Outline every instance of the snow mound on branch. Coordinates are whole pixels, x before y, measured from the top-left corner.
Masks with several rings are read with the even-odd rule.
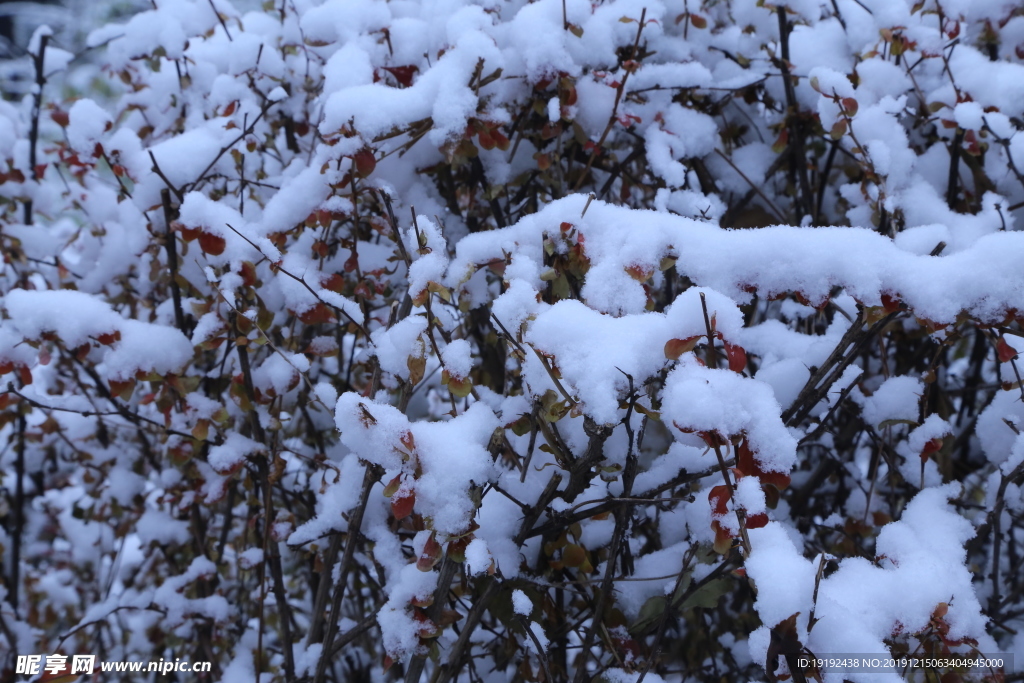
[[[38,291],[26,290],[12,290],[1,301],[11,318],[9,325],[27,339],[38,339],[47,334],[54,334],[70,350],[95,341],[107,348],[102,369],[107,378],[120,381],[130,379],[140,370],[162,374],[178,372],[192,359],[193,349],[187,337],[175,328],[123,318],[106,303],[92,295],[71,290]]]
[[[385,468],[388,472],[387,480],[401,473],[410,478],[408,486],[415,495],[416,510],[431,520],[432,528],[440,533],[454,536],[464,532],[475,513],[475,506],[468,492],[472,484],[482,485],[496,475],[487,447],[492,434],[499,423],[493,412],[481,403],[475,403],[464,413],[446,422],[412,422],[394,406],[370,401],[350,391],[339,398],[335,415],[343,444],[362,458]]]
[[[982,319],[997,320],[1024,299],[1024,274],[1015,264],[1024,247],[1024,232],[1001,232],[981,236],[969,246],[947,256],[934,257],[906,252],[890,239],[874,232],[847,228],[774,226],[753,230],[731,230],[679,216],[606,204],[594,200],[581,218],[587,197],[575,195],[555,201],[507,228],[467,236],[456,245],[456,256],[448,270],[447,284],[457,287],[480,267],[511,252],[543,264],[543,237],[560,233],[561,222],[570,223],[585,239],[585,252],[592,262],[582,292],[587,305],[599,311],[619,315],[643,312],[646,300],[642,285],[626,269],[632,266],[656,272],[663,257],[676,256],[675,269],[699,285],[711,288],[741,303],[749,300],[751,288],[764,298],[795,291],[813,304],[826,302],[835,286],[845,289],[853,298],[867,306],[881,306],[883,294],[901,299],[919,317],[937,323],[951,323],[963,311]]]
[[[838,570],[820,582],[817,605],[812,605],[816,565],[802,556],[781,524],[772,522],[763,528],[749,530],[752,552],[745,565],[759,592],[754,606],[765,625],[750,635],[751,653],[756,661],[765,662],[770,628],[798,612],[797,629],[801,641],[813,653],[889,653],[885,640],[899,634],[915,634],[925,629],[941,604],[949,606],[944,618],[949,627],[948,639],[974,638],[982,652],[996,651],[995,643],[985,632],[986,618],[977,599],[966,563],[965,543],[974,536],[974,527],[946,502],[960,495],[958,483],[922,490],[908,504],[900,520],[883,526],[877,540],[878,557],[875,562],[857,556],[841,560]],[[843,673],[855,683],[903,680],[897,673]],[[816,622],[809,634],[807,624],[812,606]]]

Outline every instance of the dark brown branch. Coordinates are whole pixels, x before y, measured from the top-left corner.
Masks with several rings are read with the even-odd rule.
[[[161,197],[165,222],[164,245],[168,260],[168,266],[170,270],[170,286],[173,302],[176,326],[181,332],[189,336],[182,306],[180,288],[177,280],[179,268],[178,257],[176,247],[176,237],[171,226],[173,222],[173,210],[171,206],[170,193],[168,189],[164,187],[161,191]]]
[[[32,108],[29,138],[29,169],[34,181],[38,183],[40,178],[37,166],[37,149],[43,92],[46,81],[45,69],[45,53],[50,36],[45,34],[40,37],[38,53],[32,55],[35,74],[35,89]],[[24,224],[33,225],[33,201],[30,196],[24,203]]]
[[[333,645],[340,626],[341,609],[349,574],[352,568],[354,555],[371,489],[381,476],[380,468],[367,462],[359,501],[349,517],[347,543],[341,560],[339,577],[335,586],[327,632],[312,683],[323,683],[326,672],[332,658]]]

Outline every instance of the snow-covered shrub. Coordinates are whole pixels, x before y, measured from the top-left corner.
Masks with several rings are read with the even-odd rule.
[[[157,0],[126,23],[98,28],[88,38],[114,92],[66,99],[78,62],[40,29],[28,49],[38,87],[22,99],[0,102],[0,485],[0,640],[5,680],[18,654],[94,652],[107,659],[212,661],[210,680],[615,681],[706,679],[922,680],[923,672],[802,667],[799,656],[1024,652],[1022,529],[1024,241],[1014,229],[1024,210],[1024,15],[1016,2],[662,0],[271,0],[244,14],[227,0]],[[1013,672],[971,673],[994,681]]]

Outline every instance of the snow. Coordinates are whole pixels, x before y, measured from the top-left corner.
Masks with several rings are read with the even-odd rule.
[[[115,333],[123,320],[108,305],[97,298],[83,293],[68,290],[56,291],[41,291],[13,290],[4,297],[3,304],[12,319],[12,325],[25,337],[37,339],[47,332],[53,332],[72,349],[102,335]]]
[[[491,564],[492,559],[488,550],[486,542],[478,538],[470,542],[465,551],[466,557],[467,570],[474,575],[479,575],[485,573]]]
[[[144,545],[155,543],[162,545],[186,543],[190,537],[189,527],[186,521],[179,520],[160,510],[150,509],[145,512],[135,525],[135,531]]]
[[[951,323],[962,310],[986,320],[999,318],[1024,296],[1024,277],[1014,274],[1013,255],[1024,247],[1024,235],[1007,232],[985,235],[955,254],[941,257],[920,256],[900,250],[887,238],[868,231],[839,228],[803,228],[780,226],[752,230],[729,230],[681,217],[593,202],[582,220],[579,216],[587,197],[574,196],[555,201],[511,227],[465,237],[456,246],[456,256],[449,268],[448,283],[455,286],[470,269],[504,256],[501,251],[518,251],[541,263],[541,235],[555,233],[563,220],[572,223],[586,238],[586,252],[595,263],[587,276],[582,294],[592,308],[617,315],[642,312],[644,303],[641,285],[625,271],[627,265],[645,263],[654,268],[676,242],[687,246],[679,251],[675,269],[700,284],[741,302],[750,299],[744,287],[755,287],[764,297],[796,290],[812,303],[824,301],[837,285],[866,305],[880,305],[882,294],[895,292],[921,317],[937,323]]]
[[[549,570],[562,542],[585,546],[598,571],[615,574],[614,605],[629,620],[671,591],[684,564],[699,578],[717,567],[713,521],[733,529],[737,510],[773,519],[736,551],[751,582],[724,611],[750,598],[762,626],[749,634],[708,610],[708,626],[728,656],[693,664],[745,681],[765,661],[774,626],[795,614],[799,639],[812,652],[884,652],[892,638],[913,637],[945,608],[951,637],[974,637],[983,649],[1021,649],[1011,604],[989,625],[980,605],[1013,568],[1012,514],[1021,511],[1021,486],[1006,479],[1024,459],[1024,406],[1006,345],[1021,352],[1024,133],[1017,131],[1024,92],[1024,21],[1000,0],[942,0],[943,23],[929,7],[877,0],[675,3],[645,0],[297,0],[262,10],[255,1],[183,0],[138,5],[122,22],[89,32],[86,52],[72,47],[98,15],[93,3],[78,0],[74,26],[36,29],[27,52],[47,45],[39,113],[28,59],[2,66],[13,95],[0,103],[0,387],[0,472],[25,471],[23,496],[5,476],[0,507],[25,502],[25,529],[0,529],[0,546],[22,543],[21,604],[6,612],[0,647],[28,652],[65,635],[78,650],[99,626],[114,658],[152,652],[152,637],[187,644],[201,628],[236,626],[218,665],[226,682],[285,672],[290,646],[298,678],[316,670],[324,644],[285,643],[282,615],[257,612],[261,568],[280,559],[295,626],[310,623],[308,588],[328,566],[336,538],[355,551],[346,599],[330,616],[344,634],[374,609],[378,626],[359,639],[368,678],[382,679],[380,657],[448,656],[457,636],[451,626],[421,636],[440,569],[415,565],[428,541],[465,558],[453,586],[464,602],[499,581],[519,618],[538,610],[586,626],[593,604],[555,602],[563,580],[588,581],[582,568],[553,580]],[[493,610],[467,647],[486,683],[496,683],[542,660],[550,639],[539,622],[512,634]],[[895,303],[901,311],[879,338],[867,339],[806,419],[781,420],[859,315],[874,321]],[[631,505],[627,546],[635,571],[623,582],[597,553],[614,536],[615,516],[584,511],[622,495],[629,448],[638,460],[632,495],[659,497]],[[722,481],[712,435],[727,460],[744,438],[762,469],[794,478],[781,494],[737,468],[726,516],[703,502]],[[630,634],[611,628],[618,652],[596,647],[588,666],[612,683],[637,681]],[[250,463],[268,459],[276,518],[252,519]],[[812,195],[806,198],[788,153],[801,120]],[[794,103],[780,74],[779,11],[787,9]],[[243,356],[256,391],[251,410],[267,434],[258,441],[245,429]],[[573,471],[593,442],[594,423],[610,431],[595,462]],[[33,627],[17,615],[52,607],[67,618]],[[480,383],[453,404],[442,378]],[[478,639],[499,638],[518,649],[494,660]],[[833,553],[812,605],[820,548]],[[958,183],[950,188],[950,149],[961,142]],[[480,129],[495,126],[510,140],[490,148]],[[825,672],[825,682],[867,680],[861,673]],[[365,473],[379,476],[358,516]],[[838,465],[823,482],[814,478],[825,458]],[[235,318],[261,327],[239,338]],[[873,472],[879,437],[890,452]],[[193,551],[203,528],[210,558]],[[1005,551],[991,568],[994,538]],[[253,652],[273,640],[269,659]]]
[[[486,447],[498,422],[492,411],[479,403],[472,405],[466,412],[447,422],[409,422],[408,418],[392,406],[367,401],[350,392],[339,397],[336,412],[336,423],[341,433],[342,443],[362,457],[393,471],[411,467],[408,457],[403,464],[403,453],[409,449],[401,440],[411,433],[415,444],[414,452],[421,472],[412,487],[416,494],[416,509],[432,520],[433,528],[443,533],[454,535],[464,532],[476,509],[467,493],[472,484],[481,485],[493,477],[493,465]]]
[[[966,567],[963,545],[975,534],[970,523],[955,512],[945,501],[960,494],[957,485],[952,484],[920,492],[907,506],[900,521],[884,526],[877,539],[878,564],[854,556],[840,561],[838,570],[821,581],[815,611],[816,624],[808,636],[806,629],[817,566],[798,552],[782,526],[772,521],[765,528],[749,530],[753,551],[745,564],[748,575],[759,587],[755,606],[763,623],[773,625],[799,611],[798,630],[802,642],[814,653],[888,653],[884,640],[898,627],[908,634],[923,630],[939,603],[947,603],[951,640],[966,636],[980,639],[982,652],[986,650],[985,622]],[[759,635],[751,635],[751,650],[755,661],[764,661],[767,646],[765,627],[761,627]],[[844,674],[851,681],[885,680],[900,681],[900,677],[875,672]]]
[[[236,433],[230,433],[226,438],[223,444],[212,446],[207,456],[207,461],[218,473],[229,473],[244,463],[247,457],[264,449],[260,444],[248,438]]]
[[[676,434],[683,430],[702,432],[717,432],[726,437],[745,433],[759,463],[768,471],[788,473],[796,460],[796,442],[779,417],[781,410],[770,387],[754,379],[749,379],[727,370],[705,368],[692,359],[684,358],[668,376],[662,412],[667,423],[672,425]]]
[[[444,367],[449,373],[453,377],[461,379],[468,378],[472,367],[472,348],[469,342],[464,339],[456,339],[446,346],[442,353],[442,360]]]
[[[982,449],[990,462],[998,466],[1009,458],[1017,438],[1016,434],[1006,421],[1015,426],[1018,431],[1024,431],[1024,405],[1018,391],[999,391],[990,404],[978,417],[976,431]]]
[[[533,609],[533,604],[529,597],[522,591],[518,589],[512,590],[512,597],[513,609],[516,614],[526,617],[529,617]]]
[[[12,327],[27,339],[38,339],[49,333],[55,334],[70,350],[95,341],[106,349],[104,356],[104,373],[109,379],[122,381],[131,378],[140,370],[169,374],[180,371],[192,358],[192,346],[184,335],[174,328],[123,318],[97,297],[72,290],[38,291],[12,290],[3,299],[2,304],[12,318]],[[160,348],[162,353],[154,354],[153,348]]]
[[[813,588],[816,566],[801,554],[782,525],[776,522],[769,522],[765,527],[747,530],[751,545],[751,553],[744,563],[748,575],[758,590],[754,606],[765,626],[774,626],[796,613],[801,613],[804,629],[812,603]],[[755,656],[755,660],[763,661],[763,657]]]
[[[908,421],[916,423],[919,418],[919,409],[918,404],[924,389],[923,383],[918,378],[907,376],[899,376],[887,379],[882,384],[872,395],[864,400],[863,409],[863,416],[866,421],[877,428],[884,422],[890,420]]]
[[[810,372],[803,362],[796,358],[788,358],[769,364],[764,364],[755,375],[756,379],[770,386],[780,406],[788,408],[797,397],[810,377]]]
[[[108,113],[91,99],[80,99],[68,110],[69,124],[67,128],[67,135],[72,148],[82,153],[91,155],[95,146],[112,122]]]
[[[385,648],[392,658],[399,659],[420,652],[419,639],[417,635],[420,625],[411,615],[410,604],[413,599],[425,599],[432,594],[437,582],[436,573],[419,571],[414,564],[409,564],[402,569],[399,576],[388,585],[388,600],[377,614],[377,622],[380,627]]]

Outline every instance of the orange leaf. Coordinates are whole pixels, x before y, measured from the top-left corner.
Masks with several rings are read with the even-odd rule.
[[[694,336],[684,339],[671,339],[665,344],[664,351],[666,358],[673,360],[677,360],[682,354],[691,351],[702,337],[700,336]]]
[[[124,400],[130,399],[135,387],[136,382],[134,378],[127,380],[112,380],[109,382],[111,394],[119,397]]]
[[[226,242],[224,238],[207,232],[202,232],[199,237],[199,244],[203,252],[215,256],[222,254],[226,246]]]
[[[728,553],[732,546],[732,542],[733,536],[731,531],[721,525],[716,519],[710,524],[715,533],[714,550],[718,553],[723,555]]]

